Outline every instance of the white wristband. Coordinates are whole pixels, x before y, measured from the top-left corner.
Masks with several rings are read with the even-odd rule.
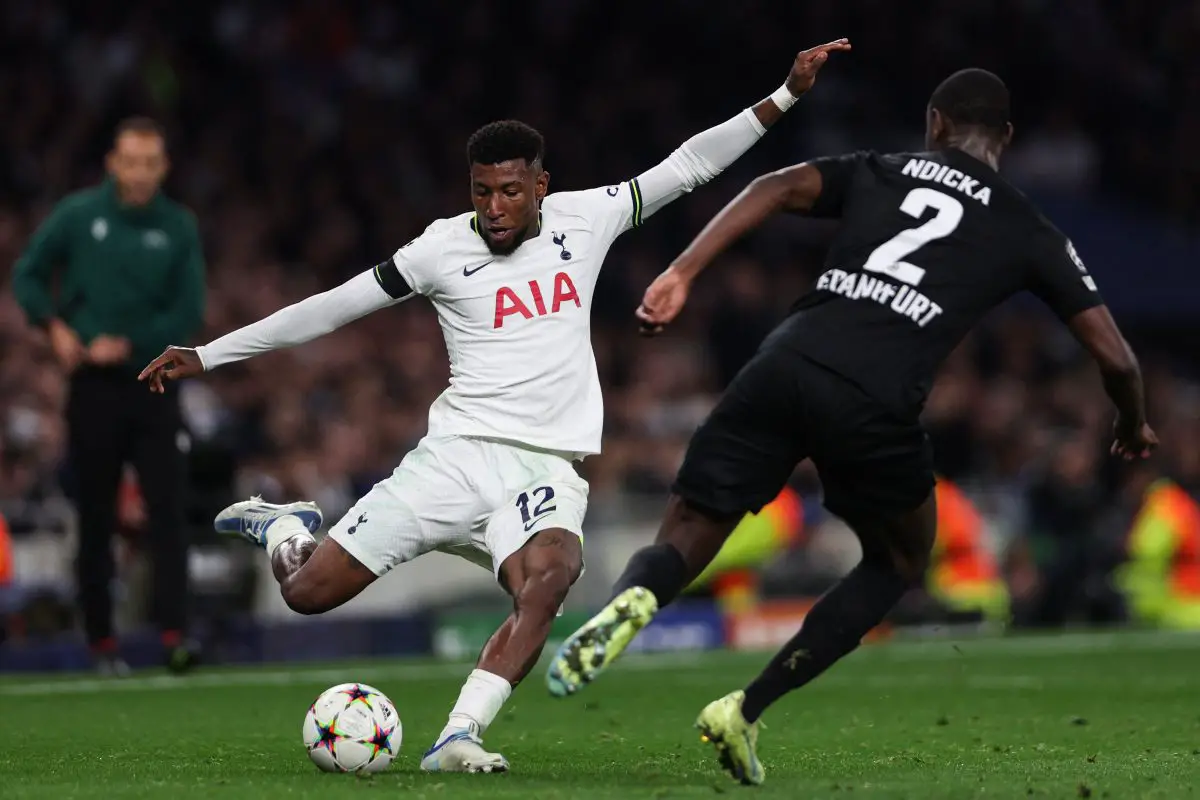
[[[778,88],[770,97],[770,98],[781,111],[786,112],[797,102],[798,98],[791,94],[785,83]]]

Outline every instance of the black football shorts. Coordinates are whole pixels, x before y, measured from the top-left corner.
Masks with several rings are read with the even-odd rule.
[[[777,496],[799,462],[810,457],[818,470],[824,491],[824,505],[833,513],[851,521],[865,515],[913,510],[928,498],[934,487],[931,446],[915,415],[903,419],[858,388],[853,382],[785,347],[766,345],[736,376],[712,412],[693,436],[672,490],[693,505],[717,517],[734,517],[757,511]]]

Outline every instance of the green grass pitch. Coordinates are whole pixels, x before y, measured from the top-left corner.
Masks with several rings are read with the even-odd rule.
[[[467,666],[399,661],[207,671],[182,679],[148,673],[123,682],[10,676],[0,679],[0,799],[61,798],[476,798],[656,798],[910,798],[1183,798],[1200,794],[1200,637],[1134,633],[907,643],[866,646],[818,681],[767,711],[760,749],[768,782],[758,790],[739,787],[718,771],[710,749],[690,726],[702,705],[752,678],[767,656],[726,653],[629,658],[581,696],[555,701],[544,690],[540,668],[515,694],[486,739],[513,763],[509,775],[425,775],[418,771],[419,758],[443,724]],[[402,754],[387,772],[370,779],[318,773],[301,749],[299,727],[309,702],[327,686],[350,679],[374,684],[395,700],[405,727]]]

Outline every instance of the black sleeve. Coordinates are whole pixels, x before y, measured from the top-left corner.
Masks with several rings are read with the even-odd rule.
[[[374,275],[381,288],[393,299],[401,299],[413,294],[414,290],[400,273],[393,257],[375,266]]]
[[[822,189],[808,216],[827,218],[842,217],[843,207],[849,196],[854,177],[868,155],[863,152],[814,159],[807,162],[822,174]]]
[[[1104,303],[1093,278],[1088,272],[1070,240],[1060,231],[1044,221],[1030,238],[1032,249],[1030,260],[1030,270],[1027,288],[1047,304],[1064,323],[1080,312]]]

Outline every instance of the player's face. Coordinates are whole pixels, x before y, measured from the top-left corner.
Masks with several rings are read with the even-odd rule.
[[[134,132],[127,132],[118,137],[114,147],[107,157],[107,168],[117,183],[123,200],[134,205],[144,205],[154,197],[166,175],[168,168],[168,161],[163,140],[159,135]]]
[[[530,165],[523,158],[494,164],[471,164],[472,202],[478,218],[479,230],[491,252],[500,255],[513,252],[536,226],[540,204],[546,193],[549,176],[537,163]]]

